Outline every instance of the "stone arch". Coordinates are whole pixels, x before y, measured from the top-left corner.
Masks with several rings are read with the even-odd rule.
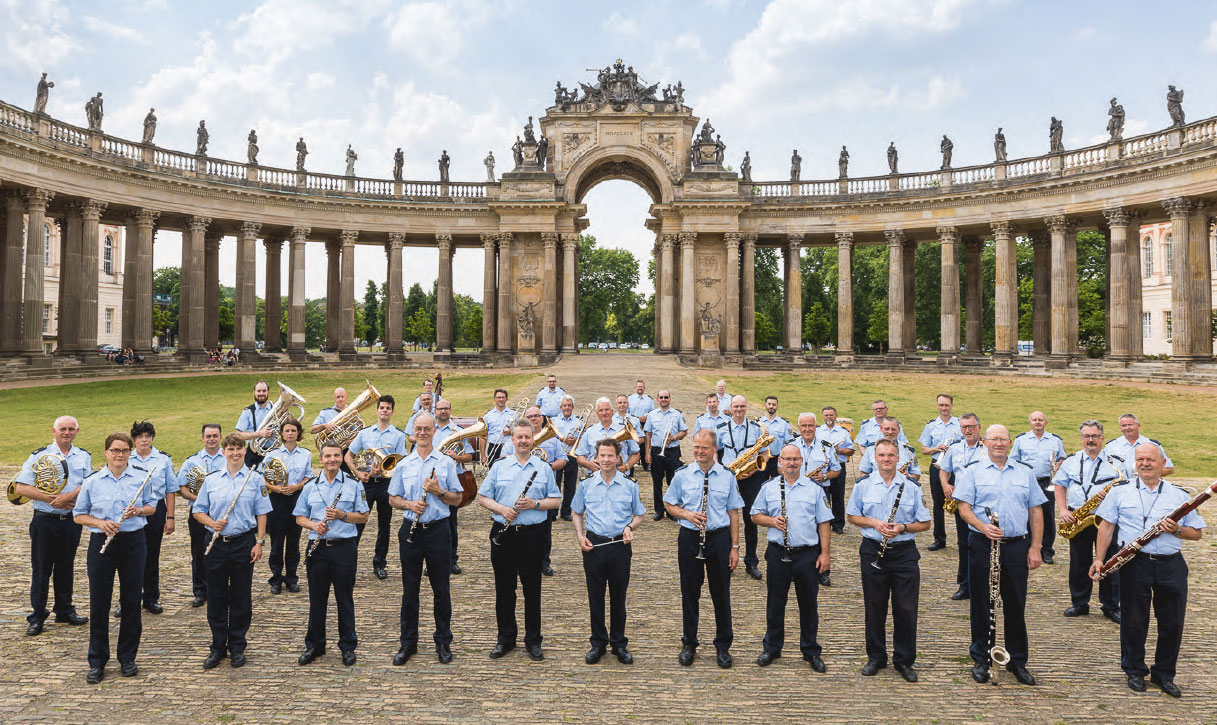
[[[632,181],[647,191],[656,204],[672,203],[674,196],[674,180],[670,171],[662,159],[644,149],[625,146],[614,146],[595,149],[576,161],[571,168],[564,181],[564,201],[572,204],[580,202],[591,188],[603,181],[614,179],[624,179]]]

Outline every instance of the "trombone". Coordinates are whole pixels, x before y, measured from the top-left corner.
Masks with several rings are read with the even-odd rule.
[[[593,404],[588,403],[579,416],[580,422],[575,431],[574,440],[570,445],[566,452],[567,458],[572,457],[586,428],[588,421],[594,410]]]

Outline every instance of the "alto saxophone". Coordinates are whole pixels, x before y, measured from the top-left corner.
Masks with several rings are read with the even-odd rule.
[[[1008,651],[997,641],[997,611],[1000,606],[1000,579],[1001,575],[1000,554],[1001,543],[999,539],[990,541],[989,604],[989,630],[988,634],[989,654],[993,663],[999,666],[1004,666],[1011,660]],[[986,507],[986,513],[992,526],[999,526],[998,516]],[[992,681],[996,685],[996,674]]]
[[[1067,524],[1062,520],[1058,526],[1058,535],[1070,540],[1089,527],[1095,524],[1095,511],[1103,499],[1113,487],[1125,482],[1125,477],[1120,469],[1113,467],[1116,475],[1100,492],[1093,495],[1081,506],[1073,511],[1074,520],[1072,524]]]

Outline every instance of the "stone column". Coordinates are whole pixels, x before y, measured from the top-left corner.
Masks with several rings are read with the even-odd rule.
[[[326,321],[326,331],[325,350],[329,352],[337,352],[339,347],[341,316],[341,257],[342,247],[340,242],[336,240],[326,241],[327,262]]]
[[[292,360],[302,360],[307,356],[306,336],[306,244],[312,228],[304,227],[293,227],[290,232],[289,253],[290,262],[288,288],[289,303],[288,320],[288,343],[287,350]]]
[[[904,328],[904,348],[906,356],[917,356],[916,333],[916,295],[915,276],[916,240],[906,239],[902,251],[903,252],[904,306],[905,317]]]
[[[676,314],[675,302],[676,298],[674,272],[674,248],[678,241],[678,236],[674,234],[662,234],[660,238],[661,255],[660,274],[661,290],[657,312],[660,317],[660,328],[661,338],[658,346],[665,352],[675,352],[677,347],[675,318]]]
[[[739,322],[740,308],[739,291],[740,287],[739,250],[743,235],[739,233],[726,233],[724,237],[726,249],[726,299],[724,320],[725,342],[725,353],[730,354],[738,354],[740,347],[740,327]]]
[[[696,313],[694,301],[696,272],[695,267],[695,252],[697,232],[680,232],[679,237],[681,248],[680,330],[680,352],[686,354],[696,353]]]
[[[82,236],[80,262],[80,292],[78,298],[79,307],[77,349],[80,355],[89,360],[95,359],[98,331],[98,285],[99,265],[98,260],[100,240],[99,233],[99,224],[100,216],[105,209],[107,203],[91,200],[84,200],[78,204],[82,220]]]
[[[551,232],[541,232],[544,258],[543,283],[543,294],[541,308],[541,353],[557,354],[557,255],[558,234]]]
[[[452,263],[453,251],[451,234],[437,233],[435,237],[438,250],[438,276],[436,310],[436,352],[451,352],[453,348],[453,330]]]
[[[802,355],[802,294],[801,271],[801,247],[804,234],[787,234],[787,277],[786,281],[787,295],[785,349],[789,354]]]
[[[58,296],[58,318],[56,355],[73,355],[79,351],[79,330],[80,296],[85,276],[81,267],[81,257],[83,241],[83,218],[78,203],[71,203],[65,218],[61,238],[60,268]]]
[[[210,217],[192,216],[187,221],[187,227],[182,237],[178,330],[179,336],[178,355],[181,360],[189,361],[203,357],[204,342],[205,262],[206,231],[211,222]]]
[[[492,352],[496,350],[496,331],[497,325],[496,304],[498,292],[497,288],[496,259],[496,234],[486,233],[480,236],[484,251],[482,342],[482,352]]]
[[[20,192],[11,189],[5,196],[6,216],[0,270],[0,354],[10,355],[18,353],[21,347],[22,279],[24,222],[25,204]]]
[[[967,355],[982,355],[983,312],[982,307],[982,261],[983,241],[973,238],[965,241],[965,256],[967,268],[966,287],[966,320],[965,341]]]
[[[903,249],[905,237],[903,230],[886,230],[884,234],[889,248],[888,337],[889,345],[888,358],[897,362],[904,359],[904,314]]]
[[[741,310],[741,323],[742,353],[753,356],[756,352],[755,333],[755,248],[757,240],[757,234],[745,234],[743,240]]]
[[[1051,237],[1051,355],[1059,362],[1067,362],[1070,357],[1076,356],[1077,344],[1076,335],[1070,335],[1069,292],[1069,284],[1070,268],[1076,270],[1076,247],[1074,247],[1074,258],[1070,264],[1068,239],[1071,235],[1071,225],[1066,217],[1059,215],[1045,218]],[[1076,295],[1073,299],[1074,319],[1076,319]],[[1076,277],[1073,282],[1076,288]]]
[[[1128,340],[1130,360],[1136,361],[1144,356],[1144,343],[1142,325],[1143,308],[1142,301],[1142,274],[1139,232],[1142,218],[1140,212],[1126,210],[1128,217],[1128,255],[1127,262],[1129,302],[1129,320],[1130,328]]]
[[[854,233],[849,231],[835,233],[838,250],[838,290],[837,301],[838,333],[836,358],[849,361],[853,356],[853,310],[852,287],[852,269],[854,238]]]
[[[154,224],[160,213],[147,209],[138,209],[132,217],[136,232],[135,252],[132,267],[133,278],[125,279],[124,284],[133,287],[132,307],[131,340],[127,343],[137,354],[150,355],[152,346],[153,266],[153,252]]]
[[[234,345],[241,350],[242,358],[256,355],[256,246],[261,227],[260,223],[247,221],[242,223],[237,241],[236,270],[236,277],[234,299]]]
[[[387,282],[385,304],[384,331],[384,348],[390,361],[396,361],[404,358],[403,341],[403,248],[405,237],[404,232],[389,232],[386,249],[387,259]]]
[[[204,279],[203,289],[204,305],[204,346],[209,352],[219,345],[219,251],[223,231],[216,229],[205,234]],[[124,330],[127,324],[124,317]]]
[[[138,233],[134,218],[130,213],[125,219],[123,265],[123,274],[121,324],[121,339],[120,346],[125,348],[130,344],[133,338],[132,332],[135,288],[135,265]]]
[[[1213,342],[1211,312],[1213,308],[1211,254],[1209,244],[1210,221],[1208,208],[1202,199],[1193,203],[1191,217],[1189,221],[1189,277],[1191,292],[1191,328],[1192,332],[1191,353],[1198,362],[1210,362],[1213,355]]]
[[[266,253],[265,290],[265,320],[264,351],[269,352],[282,352],[281,332],[282,316],[281,271],[281,257],[283,242],[282,238],[268,238],[263,241]]]
[[[1036,356],[1047,356],[1051,351],[1051,250],[1049,237],[1045,231],[1037,230],[1029,233],[1033,248],[1033,318],[1032,331],[1033,351]]]
[[[960,349],[960,308],[959,277],[957,261],[957,247],[959,236],[957,229],[952,226],[941,226],[936,229],[940,237],[941,253],[940,322],[940,361],[950,361],[958,357]]]
[[[1192,204],[1188,199],[1177,197],[1161,202],[1169,214],[1172,224],[1172,264],[1169,271],[1172,276],[1171,292],[1172,330],[1172,360],[1189,361],[1193,358],[1192,339],[1192,327],[1191,252],[1189,241]]]
[[[42,326],[44,299],[44,230],[47,204],[53,199],[54,193],[40,188],[25,190],[25,212],[27,216],[24,286],[22,306],[22,352],[28,355],[39,356],[43,355]]]
[[[341,246],[341,261],[339,339],[338,351],[340,355],[354,356],[355,352],[354,339],[354,250],[358,235],[358,230],[342,230],[340,234]]]
[[[577,266],[576,255],[579,239],[579,234],[564,234],[560,237],[563,249],[562,325],[563,330],[562,341],[562,352],[575,354],[578,350],[578,321],[576,311],[577,289]]]
[[[1080,339],[1079,328],[1077,251],[1077,229],[1075,220],[1071,220],[1065,235],[1066,253],[1066,297],[1065,301],[1067,328],[1067,333],[1071,348],[1071,357],[1077,357]]]
[[[515,319],[513,312],[513,286],[511,248],[513,237],[513,232],[502,232],[498,234],[499,248],[498,322],[498,352],[515,353],[516,333]]]
[[[1108,238],[1110,253],[1108,317],[1110,334],[1110,360],[1122,363],[1130,359],[1130,337],[1134,331],[1130,311],[1130,296],[1128,286],[1130,276],[1127,268],[1128,264],[1137,262],[1138,258],[1135,253],[1136,241],[1132,245],[1134,253],[1130,258],[1129,251],[1129,216],[1123,208],[1104,210],[1104,215],[1109,226]],[[1132,229],[1132,239],[1137,240],[1137,229]],[[1140,335],[1140,322],[1138,318],[1135,332]]]
[[[1019,322],[1017,264],[1015,231],[1009,221],[995,221],[990,223],[995,243],[996,260],[995,279],[995,348],[994,363],[1010,365],[1017,354],[1017,343]]]

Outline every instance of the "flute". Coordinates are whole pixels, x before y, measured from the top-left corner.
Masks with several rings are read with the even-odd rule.
[[[243,482],[236,495],[230,503],[220,520],[226,520],[234,509],[248,482],[254,473],[251,470]],[[204,552],[204,556],[207,556],[220,536],[219,530],[214,532]]]
[[[129,503],[123,510],[124,512],[128,509],[132,508],[145,489],[158,466],[154,465],[149,471],[143,482]],[[104,554],[106,550],[117,534],[109,534],[99,550],[99,554]]]

